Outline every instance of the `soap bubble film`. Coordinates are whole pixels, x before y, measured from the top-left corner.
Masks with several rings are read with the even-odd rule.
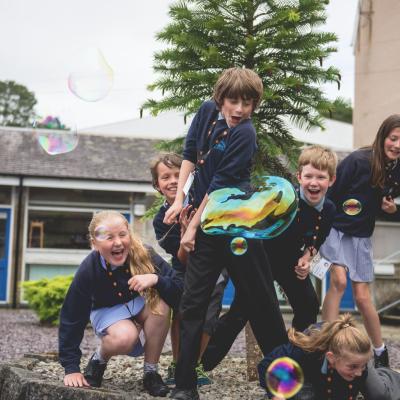
[[[113,70],[107,62],[101,50],[96,48],[90,48],[84,50],[77,56],[76,63],[68,77],[68,88],[73,94],[82,100],[90,102],[95,102],[100,100],[107,96],[113,86],[114,78]]]
[[[248,239],[271,239],[282,233],[291,223],[297,211],[298,201],[297,193],[290,182],[280,177],[272,176],[264,176],[259,179],[259,183],[255,189],[244,191],[237,188],[225,188],[214,191],[209,194],[209,198],[201,217],[201,228],[206,234],[215,235],[227,235],[244,237]]]
[[[242,237],[235,237],[237,238],[233,238],[230,244],[230,247],[233,254],[239,256],[244,254],[247,252],[248,246],[246,239]]]
[[[37,140],[41,148],[50,155],[56,155],[70,152],[74,150],[78,144],[79,139],[76,127],[73,123],[68,125],[62,123],[60,117],[48,116],[46,118],[34,122],[33,126],[35,130]]]
[[[108,228],[104,226],[99,226],[95,228],[94,235],[95,239],[99,241],[103,241],[106,240],[110,232]]]
[[[282,357],[274,360],[267,369],[266,376],[266,381],[268,389],[273,395],[283,397],[287,399],[292,397],[302,388],[304,381],[304,377],[303,372],[299,364],[294,360],[288,357]]]

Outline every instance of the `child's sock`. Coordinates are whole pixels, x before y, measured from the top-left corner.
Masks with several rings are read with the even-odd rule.
[[[149,372],[158,372],[158,363],[154,364],[146,362],[144,362],[144,374],[148,373]]]
[[[100,364],[104,364],[107,363],[107,360],[104,359],[101,354],[100,347],[98,347],[93,356],[93,360],[95,360],[99,361]]]
[[[383,342],[382,346],[381,346],[377,348],[374,347],[373,349],[375,354],[379,357],[384,351],[385,349],[385,345]]]

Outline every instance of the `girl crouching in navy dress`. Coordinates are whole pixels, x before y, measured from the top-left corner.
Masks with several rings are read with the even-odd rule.
[[[174,270],[152,249],[144,246],[141,242],[131,231],[127,219],[117,211],[103,211],[94,215],[89,227],[89,236],[93,251],[83,260],[76,273],[63,304],[60,316],[59,339],[59,349],[60,361],[65,370],[64,385],[77,387],[90,386],[99,387],[109,359],[115,355],[125,355],[138,356],[144,352],[144,373],[143,384],[146,391],[154,396],[167,396],[168,390],[157,370],[159,359],[169,327],[169,308],[178,306],[182,292],[183,284],[182,280],[176,277]],[[80,371],[81,352],[79,347],[89,318],[97,336],[101,339],[101,344],[90,360],[83,375]],[[144,334],[144,345],[139,337],[142,329]]]
[[[352,286],[354,298],[358,309],[362,316],[366,330],[370,337],[374,346],[375,366],[389,366],[388,352],[382,340],[381,330],[379,318],[372,300],[370,289],[370,284],[374,279],[374,270],[371,237],[373,233],[377,215],[383,211],[387,215],[397,220],[400,216],[400,208],[394,203],[394,198],[400,195],[400,115],[392,115],[385,120],[380,127],[372,146],[362,148],[351,153],[338,165],[336,181],[328,193],[329,198],[335,203],[336,213],[330,234],[320,249],[321,255],[332,263],[330,278],[330,286],[324,300],[322,312],[323,320],[328,321],[335,320],[339,313],[339,305],[347,284],[346,272],[348,271]]]
[[[358,328],[350,314],[344,314],[334,321],[315,325],[303,333],[298,332],[291,328],[288,333],[290,343],[277,347],[261,361],[258,367],[260,382],[261,386],[267,389],[266,397],[276,400],[281,400],[281,397],[273,396],[266,386],[266,371],[274,359],[281,357],[289,357],[298,362],[304,372],[304,384],[301,390],[290,399],[301,400],[356,400],[359,393],[362,393],[364,400],[400,400],[400,373],[384,367],[375,368],[372,361],[372,350],[371,341],[364,331]]]

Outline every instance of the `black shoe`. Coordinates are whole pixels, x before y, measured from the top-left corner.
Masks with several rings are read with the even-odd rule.
[[[389,357],[387,347],[386,349],[386,345],[385,348],[383,352],[378,356],[374,353],[374,358],[375,368],[379,368],[384,367],[389,368]]]
[[[102,382],[102,380],[105,370],[107,366],[107,363],[102,363],[101,364],[99,360],[93,360],[94,354],[93,354],[84,370],[84,376],[88,383],[93,387],[100,387]]]
[[[179,389],[175,388],[171,394],[171,398],[179,400],[199,400],[200,398],[196,388],[190,389]]]
[[[165,383],[163,381],[161,377],[158,373],[154,371],[146,372],[143,378],[143,385],[145,389],[150,395],[158,397],[166,397],[169,391],[169,389]]]

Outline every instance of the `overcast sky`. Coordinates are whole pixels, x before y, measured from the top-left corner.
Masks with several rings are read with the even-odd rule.
[[[168,10],[169,0],[34,0],[0,0],[0,80],[14,80],[25,85],[34,92],[38,100],[37,111],[43,116],[61,112],[68,116],[66,122],[74,121],[79,128],[104,124],[139,117],[139,109],[144,100],[152,95],[146,91],[146,86],[154,80],[152,69],[152,60],[154,52],[163,46],[154,39],[155,33],[161,30],[168,22]],[[340,68],[342,75],[341,91],[334,84],[323,88],[328,96],[333,99],[339,96],[352,99],[354,88],[354,63],[353,50],[351,46],[354,28],[357,0],[331,0],[327,9],[328,15],[326,30],[335,32],[339,36],[338,51],[327,63]],[[67,77],[80,61],[79,53],[88,47],[100,49],[114,72],[114,85],[109,94],[102,100],[90,103],[77,98],[67,89]]]

